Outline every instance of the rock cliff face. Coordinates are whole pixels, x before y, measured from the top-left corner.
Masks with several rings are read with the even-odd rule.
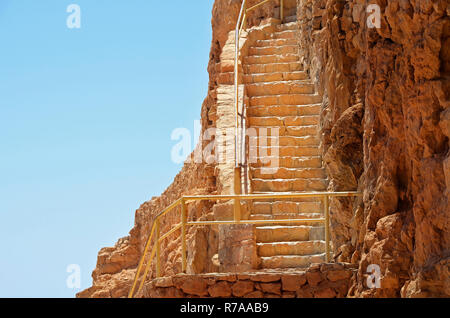
[[[359,272],[349,295],[385,297],[450,296],[449,270],[450,238],[449,182],[450,178],[449,137],[450,33],[449,2],[445,0],[424,1],[420,0],[388,1],[340,0],[298,0],[298,17],[301,27],[301,42],[306,68],[309,64],[311,75],[317,78],[325,97],[322,109],[322,149],[330,181],[329,190],[360,190],[364,194],[363,201],[335,200],[332,205],[332,229],[335,251],[339,260],[359,263]],[[366,289],[366,269],[371,263],[381,266],[381,289]],[[380,10],[380,28],[369,28],[367,22],[372,11],[367,14],[368,4],[376,4]]]
[[[324,96],[321,113],[321,148],[330,184],[329,191],[359,190],[364,194],[361,199],[335,199],[331,204],[332,237],[336,261],[356,263],[358,270],[352,281],[348,297],[413,297],[450,296],[450,210],[448,206],[450,193],[450,106],[450,8],[448,0],[297,0],[297,16],[299,24],[300,55],[305,69],[317,84],[317,90]],[[220,170],[215,164],[199,164],[187,163],[169,188],[160,196],[145,203],[136,211],[135,224],[128,237],[119,240],[115,247],[102,249],[99,253],[97,266],[93,273],[93,286],[77,296],[82,297],[124,297],[128,292],[145,242],[155,215],[182,195],[224,193],[223,184],[218,182]],[[241,0],[216,0],[212,14],[213,39],[208,70],[210,75],[209,92],[201,108],[202,130],[216,126],[218,118],[218,87],[224,80],[223,68],[233,68],[229,61],[221,60],[223,49],[235,25],[241,4]],[[197,273],[218,271],[211,259],[218,251],[218,230],[200,227],[189,230],[189,273]],[[163,247],[163,273],[168,276],[178,273],[181,266],[178,238],[165,241]],[[261,6],[249,20],[249,26],[258,25],[261,20],[278,15],[278,4]],[[197,220],[214,218],[211,202],[190,206],[190,218]],[[381,270],[381,289],[371,289],[366,285],[369,264],[379,265]],[[367,21],[371,13],[366,11],[370,3],[380,8],[380,27],[370,28]],[[166,231],[180,221],[175,210],[163,220],[162,230]],[[250,0],[249,6],[260,1]]]

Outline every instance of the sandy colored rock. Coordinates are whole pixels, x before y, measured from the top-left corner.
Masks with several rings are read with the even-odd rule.
[[[281,295],[281,284],[279,283],[261,283],[260,286],[261,286],[261,290],[265,293],[275,294],[277,295]]]
[[[207,288],[208,288],[206,280],[200,277],[191,276],[187,277],[181,276],[174,279],[174,284],[176,287],[181,289],[184,293],[192,295],[201,296],[199,297],[208,295],[208,291]]]
[[[294,292],[301,288],[307,281],[306,276],[306,274],[302,274],[304,275],[300,275],[284,276],[282,279],[282,289],[286,291],[290,291]]]
[[[232,288],[232,292],[233,296],[237,297],[241,297],[253,291],[254,289],[254,283],[250,281],[238,281],[238,282],[234,284]]]
[[[306,278],[309,285],[315,287],[313,286],[317,286],[322,280],[322,274],[319,272],[307,272],[306,274]]]
[[[229,283],[225,281],[221,281],[208,288],[209,295],[214,298],[225,297],[223,298],[231,297],[232,293],[231,288]]]

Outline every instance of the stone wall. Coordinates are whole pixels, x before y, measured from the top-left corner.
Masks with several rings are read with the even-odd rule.
[[[307,271],[291,271],[287,270],[282,272],[260,273],[255,272],[234,274],[217,274],[187,275],[181,274],[169,277],[155,279],[147,283],[138,297],[151,298],[217,298],[221,297],[246,298],[339,298],[346,297],[351,279],[356,273],[354,266],[347,264],[335,264],[313,264]]]
[[[450,33],[450,9],[448,0],[298,0],[298,18],[300,25],[300,39],[305,68],[319,83],[324,96],[321,119],[322,152],[330,180],[329,190],[360,190],[364,195],[362,200],[341,199],[332,201],[331,210],[333,243],[337,259],[359,264],[359,272],[350,292],[353,296],[407,297],[450,296],[449,264],[450,250],[450,215],[449,204],[450,159],[449,155]],[[366,270],[369,263],[381,266],[381,289],[369,289],[365,286]],[[380,7],[381,28],[369,28],[367,24],[368,14],[366,10],[370,3]]]

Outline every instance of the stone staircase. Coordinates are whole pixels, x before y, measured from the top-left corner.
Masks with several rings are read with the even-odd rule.
[[[250,186],[252,193],[297,192],[326,191],[327,181],[319,150],[318,130],[321,96],[316,95],[314,86],[302,69],[298,52],[298,46],[296,34],[297,22],[291,22],[277,26],[277,31],[265,39],[257,41],[255,45],[249,49],[249,56],[244,58],[244,68],[247,93],[248,117],[249,128],[256,128],[257,132],[261,128],[279,128],[279,140],[277,148],[279,159],[279,169],[267,174],[262,169],[267,166],[272,154],[269,144],[264,150],[258,143],[258,156],[262,153],[266,153],[267,157],[258,157],[256,162],[249,164]],[[258,254],[263,269],[307,267],[312,263],[325,261],[325,253],[324,229],[322,224],[309,224],[307,225],[285,226],[274,225],[256,227],[256,233]],[[323,218],[321,203],[318,199],[297,199],[289,201],[275,201],[267,200],[254,203],[250,219],[257,220]],[[268,139],[273,142],[273,136]],[[295,17],[288,20],[295,21]]]

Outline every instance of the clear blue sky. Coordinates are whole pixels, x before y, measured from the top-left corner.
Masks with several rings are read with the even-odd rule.
[[[193,128],[193,121],[200,118],[201,104],[207,93],[208,81],[207,66],[211,41],[211,12],[213,0],[173,1],[132,0],[0,0],[0,235],[2,246],[0,254],[0,297],[73,297],[78,290],[67,289],[68,264],[80,264],[82,273],[82,289],[91,286],[91,275],[100,248],[114,245],[119,238],[127,235],[134,223],[134,213],[140,204],[159,194],[170,184],[180,167],[171,161],[171,148],[177,142],[170,139],[171,133],[177,127]],[[81,29],[68,29],[66,7],[73,2],[81,7]]]

